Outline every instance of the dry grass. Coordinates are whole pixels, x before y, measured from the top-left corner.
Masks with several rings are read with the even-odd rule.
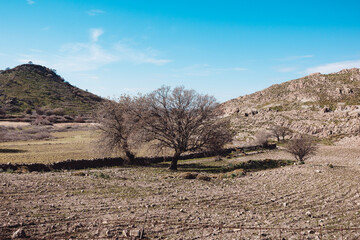
[[[53,137],[52,139],[44,140],[19,141],[5,142],[0,143],[0,163],[5,163],[9,162],[14,163],[49,163],[71,159],[91,159],[101,156],[94,150],[95,148],[92,142],[96,139],[96,133],[91,130],[81,131],[55,132],[49,134]]]

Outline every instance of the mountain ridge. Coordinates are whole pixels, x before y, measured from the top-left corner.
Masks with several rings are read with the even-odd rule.
[[[86,114],[90,114],[95,105],[103,101],[101,97],[76,87],[72,85],[57,74],[55,70],[40,65],[30,64],[23,64],[10,69],[0,71],[0,106],[6,113],[15,114],[19,114],[41,108],[46,109],[51,109],[62,108],[66,114],[75,115]]]
[[[343,135],[358,135],[360,123],[358,118],[360,115],[360,68],[353,68],[351,69],[344,69],[335,73],[325,74],[315,73],[307,76],[282,83],[273,85],[263,90],[247,95],[236,98],[223,103],[220,106],[226,116],[231,117],[234,127],[240,131],[239,138],[243,140],[253,136],[253,133],[261,129],[271,128],[276,125],[287,127],[299,134],[309,134],[324,138],[332,137]],[[248,130],[243,129],[248,126]]]

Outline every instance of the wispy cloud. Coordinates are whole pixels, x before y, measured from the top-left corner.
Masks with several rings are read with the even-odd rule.
[[[43,51],[39,49],[30,48],[29,51],[38,53],[42,53]]]
[[[96,70],[108,64],[116,62],[130,62],[138,64],[146,64],[163,65],[172,61],[173,60],[160,58],[159,59],[157,50],[151,48],[143,49],[136,48],[131,46],[131,43],[118,43],[114,45],[105,45],[98,42],[100,36],[104,34],[104,32],[100,27],[95,29],[90,29],[89,40],[88,42],[69,43],[61,46],[56,54],[47,54],[38,49],[30,49],[29,52],[32,52],[28,55],[20,55],[18,61],[22,63],[27,63],[28,61],[32,61],[36,64],[42,64],[58,70],[62,72],[82,72]]]
[[[350,68],[359,68],[360,66],[360,60],[354,60],[352,61],[345,61],[330,63],[322,65],[316,66],[317,67],[308,68],[306,71],[307,74],[318,72],[325,74],[339,71],[343,69]]]
[[[60,54],[56,57],[54,67],[60,69],[64,71],[71,72],[84,71],[95,70],[107,64],[117,61],[117,57],[106,50],[101,46],[93,42],[90,43],[74,43],[63,45],[60,51]]]
[[[89,16],[95,16],[100,14],[104,14],[105,12],[105,11],[98,9],[93,9],[86,12]]]
[[[120,60],[124,61],[128,61],[139,64],[144,63],[148,63],[158,65],[163,65],[172,62],[172,60],[168,59],[161,59],[157,57],[157,53],[154,49],[148,48],[144,50],[140,50],[133,48],[130,46],[120,42],[120,43],[116,44],[115,47],[116,52],[119,59]]]
[[[93,42],[97,42],[99,38],[104,32],[101,28],[96,28],[98,29],[92,29],[90,30],[91,34],[91,39]]]
[[[236,67],[232,69],[235,71],[246,71],[247,69],[248,68]]]
[[[35,1],[31,0],[27,0],[27,2],[30,6],[31,5],[35,4]]]
[[[314,56],[312,55],[303,55],[301,56],[291,56],[284,58],[279,59],[277,60],[284,61],[293,61],[302,59],[311,58]]]

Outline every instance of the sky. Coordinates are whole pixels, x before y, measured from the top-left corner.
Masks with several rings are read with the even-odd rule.
[[[284,1],[277,0],[269,1],[244,0],[231,1],[175,0],[169,1],[143,0],[0,0],[0,69],[11,68],[30,61],[54,69],[71,84],[104,97],[114,98],[124,94],[148,93],[164,85],[173,87],[180,86],[205,94],[213,95],[221,102],[260,90],[275,84],[298,78],[315,72],[330,73],[346,68],[360,67],[360,1],[324,1],[320,0]]]

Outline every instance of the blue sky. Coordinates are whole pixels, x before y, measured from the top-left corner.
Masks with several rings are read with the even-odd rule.
[[[181,85],[199,92],[213,95],[221,102],[260,90],[274,84],[301,77],[313,72],[329,73],[338,71],[344,68],[360,67],[360,1],[309,1],[305,0],[301,1],[197,1],[105,0],[1,0],[0,5],[0,70],[30,61],[56,69],[58,74],[74,85],[105,97],[116,97],[123,93],[134,94],[138,92],[146,93],[164,85],[177,86]]]

